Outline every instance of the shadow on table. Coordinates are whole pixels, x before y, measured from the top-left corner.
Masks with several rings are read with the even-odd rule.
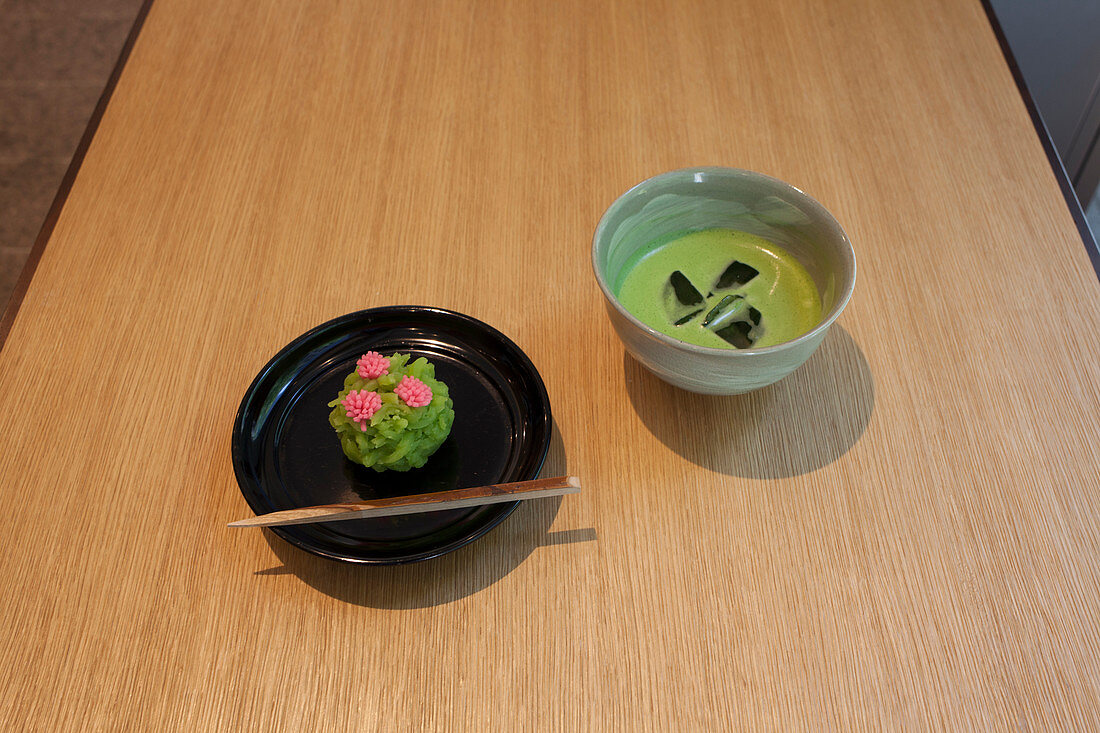
[[[261,576],[293,574],[315,589],[344,602],[377,608],[410,609],[446,604],[470,595],[496,582],[517,567],[538,547],[596,540],[595,529],[579,529],[551,532],[550,528],[563,499],[559,497],[524,502],[500,525],[469,545],[437,558],[407,565],[383,566],[357,566],[317,557],[286,542],[268,530],[264,530],[264,537],[283,565],[256,572]],[[550,445],[541,476],[565,475],[567,462],[562,439],[555,423]]]
[[[774,385],[747,394],[731,396],[707,396],[687,392],[663,382],[628,355],[623,356],[627,391],[632,404],[648,430],[677,454],[702,467],[725,474],[762,479],[795,476],[821,468],[842,456],[856,443],[868,425],[874,407],[874,384],[868,363],[859,347],[844,329],[835,323],[820,348],[800,369]]]

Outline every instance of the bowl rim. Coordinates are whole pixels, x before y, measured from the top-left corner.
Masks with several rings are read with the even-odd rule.
[[[751,170],[718,166],[694,166],[667,171],[648,178],[636,184],[617,197],[605,210],[594,232],[591,250],[591,263],[596,280],[607,302],[622,316],[649,336],[676,349],[707,356],[776,354],[818,339],[836,321],[851,299],[858,272],[854,249],[846,233],[834,216],[820,203],[800,189],[780,179]],[[608,224],[609,215],[623,202],[629,199],[641,188],[672,179],[688,178],[700,184],[699,175],[718,178],[749,178],[759,180],[780,190],[805,205],[839,236],[845,261],[850,265],[852,274],[833,306],[814,328],[795,338],[781,343],[759,348],[735,349],[697,345],[678,340],[647,325],[623,307],[612,291],[601,271],[597,259],[598,244]]]

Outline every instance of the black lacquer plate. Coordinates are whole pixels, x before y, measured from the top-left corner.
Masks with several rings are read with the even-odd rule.
[[[395,306],[355,312],[322,324],[287,344],[258,374],[241,403],[233,428],[232,455],[235,473],[245,499],[256,514],[313,505],[445,490],[537,478],[548,450],[552,420],[548,395],[540,376],[526,355],[502,333],[469,316],[441,309],[416,306]],[[456,416],[450,436],[423,468],[404,472],[376,472],[348,461],[328,420],[329,408],[360,355],[371,349],[387,355],[400,351],[435,363],[437,377],[448,385]],[[423,560],[444,554],[475,540],[503,521],[519,503],[510,503],[409,515],[269,528],[275,534],[306,551],[335,560],[364,564],[394,564]]]

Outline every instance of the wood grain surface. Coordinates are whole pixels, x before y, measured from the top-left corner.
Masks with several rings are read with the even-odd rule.
[[[736,2],[355,2],[155,0],[0,352],[0,578],[0,727],[9,730],[374,730],[1083,729],[1100,727],[1100,387],[1100,286],[978,0],[740,0]],[[343,566],[299,551],[270,534],[225,527],[248,512],[230,466],[230,426],[244,390],[272,354],[305,330],[349,311],[391,304],[435,305],[464,312],[499,328],[526,352],[546,380],[556,427],[544,474],[580,476],[583,494],[526,504],[481,540],[435,561],[384,569]],[[752,395],[724,398],[693,396],[663,384],[625,356],[607,321],[589,263],[590,237],[603,210],[630,185],[664,170],[699,164],[751,168],[796,184],[833,212],[854,241],[861,270],[853,301],[818,353],[792,377]]]

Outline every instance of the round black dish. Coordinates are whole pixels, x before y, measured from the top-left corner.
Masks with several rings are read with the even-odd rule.
[[[329,321],[303,334],[281,350],[259,373],[243,398],[232,431],[232,457],[236,477],[247,503],[258,514],[305,506],[442,490],[537,478],[549,446],[552,420],[548,395],[539,374],[524,353],[499,331],[469,316],[442,309],[416,306],[395,306],[360,311]],[[359,356],[368,350],[424,356],[436,366],[436,377],[448,385],[456,415],[450,436],[423,468],[406,472],[376,472],[348,461],[328,420],[328,403],[335,398]],[[418,561],[442,555],[477,539],[505,519],[519,503],[514,502],[457,510],[270,528],[286,541],[319,556],[360,564],[392,564]]]

